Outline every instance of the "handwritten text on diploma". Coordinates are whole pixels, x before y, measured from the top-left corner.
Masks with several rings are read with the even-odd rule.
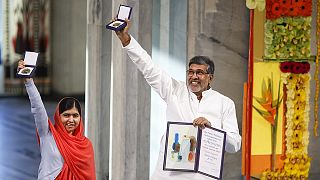
[[[221,147],[223,147],[224,139],[224,134],[220,132],[209,130],[211,129],[204,129],[202,132],[202,136],[200,153],[199,166],[199,171],[204,172],[208,172],[212,175],[218,177],[220,176],[221,162],[224,149]]]

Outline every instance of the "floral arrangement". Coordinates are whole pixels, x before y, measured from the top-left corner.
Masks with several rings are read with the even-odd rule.
[[[285,134],[285,156],[282,157],[283,163],[283,167],[279,169],[275,169],[275,153],[272,149],[272,156],[271,167],[262,172],[260,180],[283,179],[298,179],[302,180],[307,179],[311,163],[311,159],[308,155],[309,134],[308,130],[310,105],[309,107],[310,81],[310,64],[307,62],[311,55],[310,40],[311,42],[311,24],[312,0],[246,0],[247,7],[251,9],[257,8],[266,9],[266,16],[264,41],[265,45],[263,60],[269,60],[280,61],[281,80],[284,84],[283,100],[285,104],[285,121],[286,125]],[[279,92],[277,101],[274,100],[272,95],[270,95],[270,90],[269,86],[263,85],[264,94],[260,98],[254,97],[257,102],[261,105],[262,109],[252,107],[271,124],[271,134],[276,128],[278,116],[276,110],[282,99]],[[316,103],[318,99],[319,83],[316,84],[315,108],[315,121],[314,132],[317,136],[318,119],[318,112]],[[320,26],[317,26],[317,36],[320,34]],[[316,67],[318,67],[319,52],[316,61]],[[319,16],[320,5],[317,3]],[[320,44],[319,38],[317,37],[317,43]],[[316,68],[316,74],[318,74],[318,68]],[[320,21],[318,15],[318,25]],[[264,6],[262,1],[265,1]],[[320,52],[320,47],[317,51]],[[272,146],[275,146],[273,141]]]
[[[300,16],[311,16],[312,10],[312,0],[267,0],[266,3],[266,18],[269,19],[275,19],[284,16],[289,16],[293,17]]]
[[[277,178],[290,179],[307,179],[310,167],[310,158],[307,153],[308,146],[309,142],[309,134],[308,130],[309,116],[310,106],[309,108],[310,78],[310,73],[301,74],[287,73],[282,73],[281,78],[285,85],[286,85],[287,93],[286,105],[287,109],[286,114],[286,157],[284,161],[284,165],[282,169],[277,169],[276,171],[266,170],[261,174],[261,180],[273,179]]]
[[[280,68],[281,72],[285,73],[289,73],[300,74],[308,73],[310,69],[310,64],[307,62],[298,62],[288,61],[286,62],[281,62],[280,64]]]
[[[308,173],[310,166],[310,159],[308,156],[304,155],[295,156],[287,155],[286,159],[284,160],[285,164],[284,168],[282,169],[278,169],[275,171],[267,170],[262,173],[262,175],[261,180],[265,180],[282,179],[287,179],[287,180],[291,179],[295,179],[304,180],[308,179]]]
[[[273,20],[266,20],[265,27],[265,35],[264,39],[265,45],[265,58],[276,59],[289,58],[293,59],[306,58],[310,57],[311,21],[311,17],[283,17]]]
[[[287,99],[286,103],[287,109],[286,115],[287,121],[286,129],[287,153],[290,154],[298,155],[303,153],[307,154],[307,148],[309,143],[308,140],[309,134],[308,130],[309,114],[309,99],[310,87],[309,83],[310,79],[310,74],[303,74],[283,73],[282,76],[283,80],[286,85],[287,89]]]

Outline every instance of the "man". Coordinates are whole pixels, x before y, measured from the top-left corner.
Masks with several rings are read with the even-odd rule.
[[[167,121],[171,121],[192,122],[194,126],[198,126],[203,129],[207,126],[210,126],[224,130],[227,134],[225,151],[233,153],[238,151],[241,146],[241,137],[239,133],[234,102],[229,98],[211,89],[210,84],[214,77],[214,64],[208,57],[202,56],[197,56],[191,59],[189,63],[189,67],[187,71],[186,83],[178,81],[169,76],[166,72],[159,68],[152,62],[151,58],[147,53],[128,32],[130,27],[130,21],[126,20],[128,25],[122,30],[116,32],[116,33],[129,57],[136,64],[137,68],[141,71],[149,85],[156,91],[167,104],[166,117]],[[168,180],[172,179],[179,180],[203,180],[212,179],[199,173],[181,172],[163,171],[164,142],[164,138],[162,138],[160,151],[156,169],[151,178],[153,180]]]

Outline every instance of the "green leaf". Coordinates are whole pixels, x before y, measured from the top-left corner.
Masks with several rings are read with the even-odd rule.
[[[268,119],[266,118],[273,115],[267,111],[259,109],[253,105],[253,108],[266,120]]]
[[[254,97],[256,96],[252,97],[261,105],[261,104],[265,104],[266,102],[264,98]]]

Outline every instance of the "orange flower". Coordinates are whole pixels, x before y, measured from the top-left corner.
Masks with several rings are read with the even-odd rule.
[[[287,15],[290,16],[297,16],[299,12],[299,8],[297,6],[291,5],[288,7],[288,9],[287,13],[288,11]]]
[[[271,11],[275,16],[280,17],[282,12],[281,7],[279,3],[274,3],[272,6]]]
[[[281,99],[273,99],[273,83],[271,78],[269,78],[268,77],[267,82],[264,80],[263,79],[261,91],[262,97],[254,97],[254,98],[263,108],[264,109],[260,109],[255,106],[252,107],[266,120],[273,125],[275,125],[275,118],[277,111],[277,109],[281,103],[282,99],[283,98],[277,97]],[[279,87],[278,91],[280,91],[280,85],[279,83]]]
[[[300,12],[301,16],[311,16],[312,10],[312,3],[311,1],[307,1],[303,3],[298,5]]]

